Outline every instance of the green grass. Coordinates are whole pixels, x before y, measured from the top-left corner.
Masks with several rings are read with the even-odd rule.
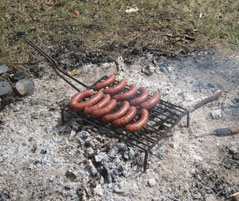
[[[127,1],[117,0],[21,0],[17,1],[13,0],[1,0],[0,5],[0,63],[19,62],[24,62],[28,60],[33,51],[26,43],[27,40],[34,40],[38,44],[46,48],[53,45],[52,51],[56,48],[63,46],[71,49],[82,48],[89,51],[96,50],[102,50],[103,47],[112,43],[118,43],[126,44],[133,40],[137,41],[137,46],[140,47],[147,45],[160,46],[167,46],[170,48],[175,48],[183,46],[190,50],[194,50],[203,47],[212,47],[218,44],[228,48],[231,44],[238,45],[239,41],[239,0],[219,0],[215,1],[203,0],[192,1],[190,0],[152,0],[148,1],[144,0],[131,0]],[[138,12],[127,14],[125,11],[127,6],[140,8]],[[195,38],[195,40],[189,40],[184,38],[185,34]],[[79,15],[74,14],[76,9],[79,13]]]

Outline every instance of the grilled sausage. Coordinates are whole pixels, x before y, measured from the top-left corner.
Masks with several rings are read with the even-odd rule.
[[[113,122],[115,126],[121,126],[126,124],[133,120],[136,115],[137,110],[135,106],[131,106],[129,109],[129,112],[128,110],[127,114],[120,118],[113,121]]]
[[[148,101],[144,102],[140,105],[142,107],[140,108],[149,109],[153,107],[159,102],[160,98],[160,93],[159,92],[155,92],[154,94]]]
[[[82,110],[86,107],[96,104],[98,102],[103,98],[104,94],[102,91],[97,92],[94,96],[87,100],[82,102],[80,102],[82,99],[90,96],[94,94],[89,90],[85,90],[83,91],[82,91],[73,96],[70,102],[70,107],[75,110],[77,111],[81,111]]]
[[[70,107],[71,108],[75,110],[81,110],[81,107],[79,107],[79,102],[83,99],[85,98],[93,95],[93,92],[89,90],[83,90],[85,91],[80,91],[80,92],[76,94],[72,97],[69,105]]]
[[[88,107],[87,106],[84,110],[84,114],[88,115],[90,114],[97,109],[98,109],[104,106],[110,102],[111,98],[112,97],[108,94],[105,94],[103,99],[96,104],[92,106]]]
[[[141,115],[140,119],[136,122],[132,124],[129,124],[125,126],[126,131],[131,132],[135,132],[139,130],[144,127],[147,123],[149,119],[149,113],[147,109],[141,109]]]
[[[123,101],[122,106],[121,105],[120,109],[113,113],[109,114],[103,116],[103,121],[106,122],[110,122],[119,118],[126,114],[130,107],[130,105],[128,101]]]
[[[116,78],[117,77],[113,74],[112,74],[105,80],[104,80],[93,87],[94,90],[100,90],[100,89],[110,85],[114,83]]]
[[[123,93],[118,94],[112,97],[115,99],[119,101],[122,100],[126,100],[134,96],[137,92],[137,88],[135,84],[131,84],[130,87],[131,88],[127,91]]]
[[[99,108],[92,112],[92,116],[96,118],[107,114],[114,110],[114,109],[117,105],[117,101],[115,99],[111,99],[109,103],[103,107]]]
[[[112,87],[108,88],[104,90],[104,93],[113,95],[114,94],[118,93],[119,92],[123,89],[124,89],[126,85],[126,82],[123,78],[118,84]]]
[[[142,94],[138,97],[131,100],[130,103],[132,105],[138,105],[144,102],[149,97],[149,93],[147,89],[143,87],[140,87],[139,90],[141,93]]]

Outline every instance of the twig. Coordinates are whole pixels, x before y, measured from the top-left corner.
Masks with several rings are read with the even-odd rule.
[[[222,94],[222,93],[220,90],[218,91],[213,95],[209,97],[202,100],[193,107],[190,111],[191,112],[195,111],[196,110],[202,106],[203,106],[208,103],[212,102],[218,99]]]
[[[218,137],[231,136],[239,133],[239,127],[230,127],[232,128],[228,127],[230,128],[220,128],[216,129],[209,133],[198,136],[197,138],[199,138],[207,136],[214,135]]]

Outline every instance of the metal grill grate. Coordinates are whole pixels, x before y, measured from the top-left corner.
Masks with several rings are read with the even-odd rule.
[[[144,172],[147,167],[147,163],[148,155],[151,149],[162,139],[167,136],[167,135],[177,123],[181,120],[183,116],[187,115],[187,128],[189,125],[189,110],[183,108],[166,101],[160,100],[155,107],[149,110],[149,122],[141,130],[132,133],[124,131],[124,127],[115,127],[110,123],[105,123],[99,118],[93,118],[80,112],[75,112],[71,110],[68,106],[64,107],[62,111],[62,120],[64,123],[64,112],[68,112],[72,114],[76,117],[81,119],[84,123],[90,124],[96,127],[105,129],[110,137],[115,137],[119,139],[129,145],[137,147],[145,152],[144,165]],[[30,40],[28,43],[34,48],[51,63],[53,68],[56,73],[72,87],[78,91],[80,91],[77,87],[68,80],[74,81],[86,88],[91,89],[95,85],[108,77],[104,76],[91,86],[86,85],[80,81],[61,70],[58,66],[56,61],[40,48],[32,42]],[[133,121],[137,121],[140,115],[138,110],[136,117]],[[122,92],[129,90],[130,86],[126,86]],[[133,98],[134,98],[140,95],[138,92]],[[114,84],[118,84],[117,80]],[[120,105],[115,109],[116,111]]]

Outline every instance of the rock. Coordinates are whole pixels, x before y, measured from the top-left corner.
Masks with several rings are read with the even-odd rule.
[[[117,143],[117,145],[116,145],[120,153],[121,150],[123,152],[127,150],[127,145],[123,143]]]
[[[93,148],[89,147],[88,149],[87,147],[87,152],[89,156],[91,156],[95,153],[94,152]]]
[[[11,95],[12,91],[12,85],[11,87],[10,83],[4,81],[0,81],[0,98],[3,98],[8,96]]]
[[[218,110],[215,110],[210,113],[211,117],[214,119],[220,119],[222,116],[222,112],[219,108]]]
[[[113,147],[108,153],[108,155],[111,159],[115,159],[119,151],[117,147]]]
[[[129,159],[133,160],[131,159],[134,159],[135,155],[135,153],[134,149],[130,148],[129,149],[128,153]]]
[[[71,171],[67,170],[65,174],[66,177],[73,181],[77,178],[75,174],[76,173],[74,173]]]
[[[16,84],[16,89],[19,94],[19,95],[24,96],[32,95],[34,92],[34,87],[35,89],[34,82],[32,80],[26,79],[24,80],[19,80]]]
[[[20,72],[18,73],[14,75],[13,74],[12,80],[16,82],[25,78],[26,78],[27,75],[23,72]]]
[[[142,69],[142,71],[145,75],[149,76],[153,74],[156,68],[151,64],[148,65],[148,66]]]
[[[96,176],[98,172],[96,168],[90,159],[89,161],[88,159],[88,164],[90,171],[93,176]]]
[[[152,178],[148,180],[148,183],[149,187],[152,187],[156,185],[156,180],[153,178]]]
[[[90,136],[89,132],[82,130],[81,132],[80,130],[79,136],[84,139],[86,139]]]
[[[153,154],[155,155],[155,156],[161,160],[165,159],[164,158],[164,157],[163,153],[159,152],[157,152]]]
[[[102,197],[103,195],[103,190],[101,186],[101,185],[98,184],[93,190],[94,195],[97,195]]]
[[[95,156],[95,160],[98,164],[99,163],[103,161],[108,161],[108,155],[104,152],[103,152],[99,153],[99,154]]]
[[[0,65],[0,75],[5,73],[9,71],[7,70],[9,70],[7,65],[3,64],[4,65]]]

